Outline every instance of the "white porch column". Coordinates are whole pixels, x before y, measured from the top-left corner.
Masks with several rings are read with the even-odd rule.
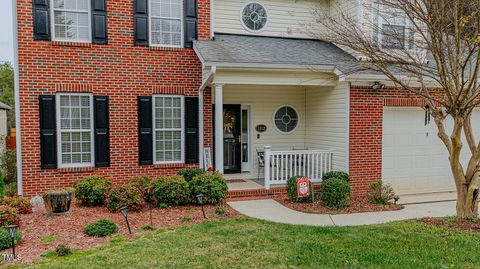
[[[264,181],[265,187],[267,190],[270,189],[270,174],[271,152],[271,146],[264,146]]]
[[[224,170],[224,160],[223,155],[224,157],[223,136],[223,84],[217,84],[214,86],[215,92],[215,125],[214,129],[215,135],[215,168],[219,173],[223,174]]]

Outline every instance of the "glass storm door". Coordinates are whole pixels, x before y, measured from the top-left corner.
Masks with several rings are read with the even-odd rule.
[[[223,114],[223,126],[224,160],[224,173],[240,173],[242,168],[241,149],[241,136],[242,132],[241,119],[241,105],[224,105]]]

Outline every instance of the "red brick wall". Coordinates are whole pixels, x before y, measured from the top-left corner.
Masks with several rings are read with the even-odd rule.
[[[89,45],[33,40],[32,0],[18,0],[19,59],[20,77],[20,99],[23,172],[23,182],[24,194],[28,196],[40,194],[47,190],[70,186],[73,181],[91,174],[104,175],[116,181],[122,181],[134,176],[146,176],[155,177],[176,172],[180,166],[138,166],[137,109],[137,96],[158,93],[182,93],[188,96],[197,96],[201,80],[201,64],[192,49],[184,49],[164,50],[133,46],[133,0],[108,0],[108,45]],[[110,120],[111,166],[107,168],[49,170],[40,170],[40,161],[38,95],[43,94],[53,94],[58,91],[90,92],[97,95],[108,95],[110,99]],[[199,38],[206,39],[210,38],[210,5],[208,0],[199,0]],[[211,109],[206,110],[205,138],[211,137]],[[205,108],[211,108],[208,88],[206,89]],[[211,145],[211,139],[206,139],[206,146]]]
[[[380,179],[382,174],[381,170],[382,166],[382,133],[383,111],[384,106],[420,107],[424,102],[405,92],[394,88],[386,88],[382,90],[375,90],[368,88],[352,87],[350,91],[350,148],[349,153],[350,173],[353,195],[364,197],[371,183]]]

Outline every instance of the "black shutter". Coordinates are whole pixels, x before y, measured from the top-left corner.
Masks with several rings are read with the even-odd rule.
[[[153,126],[152,117],[152,96],[144,97],[140,96],[142,97],[138,97],[138,114],[139,146],[139,161],[140,165],[148,165],[153,164],[153,135],[152,124]]]
[[[95,167],[106,167],[110,166],[110,155],[109,132],[109,104],[107,96],[94,96],[94,127],[95,161]]]
[[[148,35],[148,0],[134,0],[134,44],[137,46],[149,46]]]
[[[92,14],[92,43],[99,44],[107,44],[108,40],[107,23],[107,9],[106,0],[91,0]]]
[[[190,48],[194,47],[193,46],[193,41],[197,39],[197,17],[198,11],[197,4],[197,0],[184,0],[185,2],[185,27],[184,31],[185,47]]]
[[[199,109],[199,97],[185,97],[185,162],[188,164],[195,164],[199,163]]]
[[[53,169],[57,168],[56,124],[55,95],[39,95],[39,108],[40,130],[40,147],[41,169]]]
[[[51,40],[50,29],[50,23],[49,0],[33,0],[33,24],[34,40]]]

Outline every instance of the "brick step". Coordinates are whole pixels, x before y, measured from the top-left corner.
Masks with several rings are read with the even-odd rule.
[[[268,198],[276,195],[280,195],[287,194],[286,188],[287,187],[284,186],[280,187],[273,187],[267,190],[268,189],[254,189],[236,190],[232,190],[227,192],[227,201],[244,200],[266,199]],[[314,188],[315,192],[321,191],[320,190],[320,185],[314,185]]]

